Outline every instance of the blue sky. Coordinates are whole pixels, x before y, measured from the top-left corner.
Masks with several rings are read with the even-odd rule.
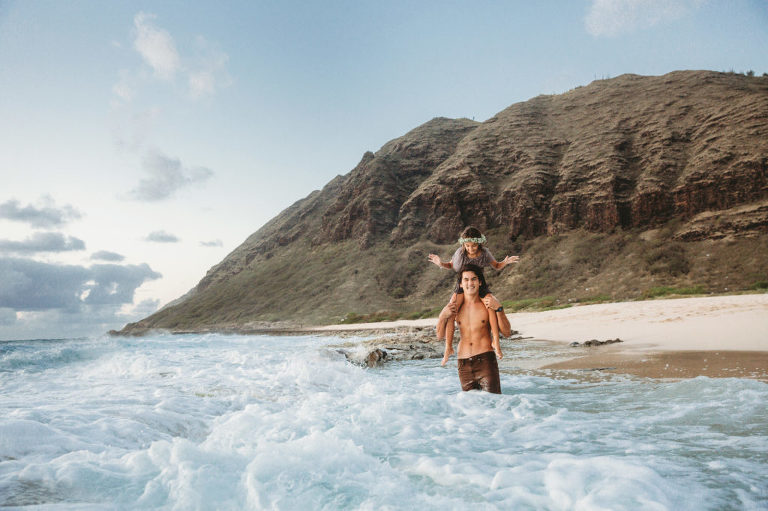
[[[67,337],[98,334],[144,316],[193,287],[207,270],[282,209],[355,166],[365,151],[373,150],[436,116],[487,119],[511,104],[542,94],[560,93],[598,79],[629,73],[656,75],[683,69],[768,73],[768,4],[762,0],[406,1],[244,1],[238,2],[0,1],[0,316],[0,339]]]

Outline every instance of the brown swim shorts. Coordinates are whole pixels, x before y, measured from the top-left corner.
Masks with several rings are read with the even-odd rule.
[[[463,391],[478,389],[497,394],[501,393],[498,365],[495,353],[490,351],[467,358],[458,359],[458,372],[461,385]]]

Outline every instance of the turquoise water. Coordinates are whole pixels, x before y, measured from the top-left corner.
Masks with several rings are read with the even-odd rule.
[[[455,367],[441,368],[438,360],[393,363],[378,370],[351,365],[330,346],[339,338],[193,335],[137,339],[91,339],[0,343],[0,506],[34,506],[38,509],[468,509],[637,510],[768,509],[768,385],[754,380],[701,378],[673,383],[594,374],[589,380],[551,376],[515,369],[515,347],[506,347],[501,395],[459,392]]]

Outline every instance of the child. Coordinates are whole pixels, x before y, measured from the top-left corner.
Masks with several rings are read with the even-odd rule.
[[[436,254],[429,254],[429,261],[442,268],[453,269],[456,273],[467,264],[473,264],[482,268],[489,266],[499,270],[519,260],[519,256],[508,256],[501,262],[496,261],[490,251],[483,245],[487,242],[486,238],[477,228],[467,227],[461,234],[459,241],[460,246],[453,255],[450,261],[443,262]],[[439,340],[445,337],[445,354],[442,362],[444,366],[453,351],[453,343],[455,312],[463,305],[463,291],[457,282],[455,286],[449,302],[440,313],[437,324],[437,335]]]

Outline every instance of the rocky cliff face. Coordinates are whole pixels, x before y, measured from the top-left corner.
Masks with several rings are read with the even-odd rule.
[[[595,82],[560,95],[540,96],[511,106],[483,123],[462,119],[437,118],[384,145],[379,151],[365,153],[357,167],[296,203],[262,227],[205,276],[191,294],[172,308],[178,312],[208,292],[221,296],[230,280],[248,270],[252,283],[260,280],[256,265],[299,245],[312,247],[318,254],[330,244],[351,243],[361,252],[374,245],[402,251],[422,243],[451,244],[466,224],[500,233],[510,241],[582,230],[595,233],[653,229],[677,218],[682,224],[675,240],[715,240],[724,227],[730,236],[767,233],[768,227],[768,78],[702,71],[684,71],[657,77],[630,75]],[[161,327],[171,314],[165,312],[142,323]],[[346,297],[332,294],[327,298],[342,303]],[[231,306],[225,298],[218,298],[219,308]]]
[[[604,232],[619,228],[655,226],[674,217],[688,218],[703,211],[726,208],[764,198],[768,193],[768,80],[728,74],[700,72],[679,72],[659,77],[627,75],[603,81],[556,96],[543,96],[512,106],[485,122],[461,141],[456,150],[401,206],[399,222],[391,237],[398,241],[412,240],[425,233],[431,239],[448,242],[463,225],[472,224],[484,228],[507,227],[510,237],[550,234],[578,228]]]

